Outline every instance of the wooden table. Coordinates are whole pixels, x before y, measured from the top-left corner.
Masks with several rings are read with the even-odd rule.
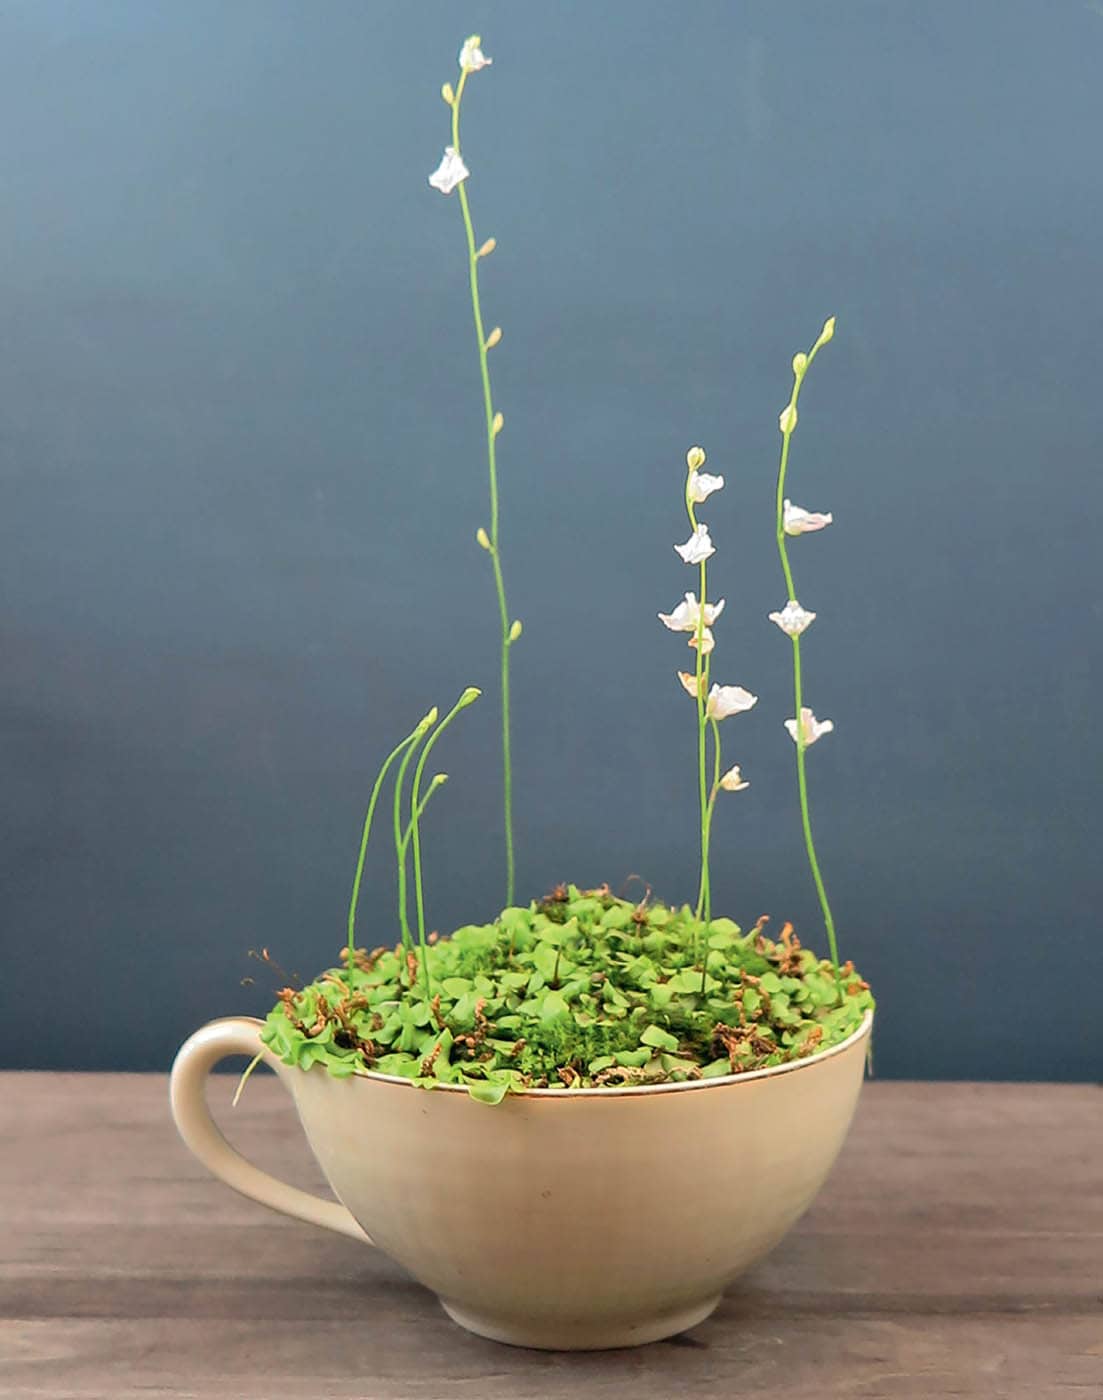
[[[634,1351],[569,1355],[518,1351],[471,1337],[450,1323],[427,1293],[376,1251],[269,1213],[213,1181],[181,1147],[169,1120],[162,1076],[10,1074],[0,1076],[0,1395],[21,1400],[137,1396],[254,1399],[369,1397],[373,1400],[541,1400],[566,1396],[803,1400],[960,1397],[1103,1398],[1103,1094],[1098,1087],[868,1083],[844,1156],[815,1206],[775,1253],[732,1291],[713,1318],[685,1337]],[[257,1160],[305,1186],[319,1182],[290,1106],[274,1080],[257,1075],[232,1116],[232,1137]],[[226,1122],[233,1080],[226,1075],[212,1089],[217,1113]]]

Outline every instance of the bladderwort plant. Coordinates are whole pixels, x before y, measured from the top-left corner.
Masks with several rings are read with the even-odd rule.
[[[430,185],[445,195],[457,191],[466,239],[471,305],[479,364],[485,422],[489,486],[489,528],[480,526],[475,537],[479,545],[490,556],[497,599],[500,634],[500,702],[502,737],[504,831],[506,862],[506,905],[512,905],[515,893],[515,859],[513,837],[510,677],[510,650],[522,634],[522,623],[509,617],[501,555],[499,491],[497,473],[497,439],[504,425],[504,416],[494,405],[487,355],[502,340],[501,326],[495,326],[489,333],[485,332],[480,298],[479,263],[497,247],[493,236],[478,245],[465,184],[470,174],[461,154],[460,121],[461,105],[469,76],[493,63],[482,51],[480,35],[466,38],[458,58],[460,75],[455,89],[449,81],[441,87],[441,96],[451,113],[451,140],[436,171],[428,177]]]
[[[835,925],[813,840],[806,777],[806,749],[835,728],[831,720],[817,720],[811,708],[804,705],[801,648],[801,637],[817,614],[802,608],[797,599],[786,539],[821,530],[833,522],[832,513],[811,512],[793,504],[785,495],[791,439],[798,423],[798,400],[805,377],[820,349],[834,338],[835,318],[830,317],[808,353],[798,352],[792,361],[793,381],[790,399],[778,417],[782,441],[776,489],[776,542],[787,591],[785,608],[767,615],[791,640],[792,648],[795,717],[784,721],[796,747],[796,763],[802,828],[807,854],[826,929],[836,981],[841,978]]]
[[[493,566],[500,625],[507,903],[494,920],[458,928],[445,938],[426,931],[421,820],[447,775],[425,778],[429,757],[446,728],[480,693],[469,686],[442,720],[435,706],[386,756],[373,786],[361,836],[341,963],[302,988],[283,988],[262,1032],[263,1043],[284,1062],[306,1071],[317,1065],[336,1078],[378,1073],[428,1088],[453,1085],[482,1103],[499,1104],[511,1091],[686,1083],[782,1065],[840,1043],[860,1027],[874,1001],[850,962],[839,967],[834,929],[812,843],[804,765],[805,746],[830,728],[803,706],[798,635],[812,618],[796,603],[785,537],[821,528],[832,520],[795,507],[782,495],[799,390],[809,364],[834,330],[829,321],[812,352],[794,359],[794,390],[781,422],[783,445],[778,485],[778,543],[790,598],[783,613],[769,615],[794,639],[796,721],[787,721],[796,743],[803,824],[814,876],[822,898],[832,957],[822,960],[801,944],[790,923],[768,938],[765,915],[747,931],[713,912],[710,866],[713,821],[720,794],[748,788],[739,765],[724,767],[722,722],[755,707],[758,698],[744,687],[713,682],[714,631],[726,601],[710,601],[708,562],[717,551],[698,509],[724,486],[724,477],[705,473],[706,453],[696,445],[687,452],[683,499],[691,535],[674,549],[686,566],[697,571],[696,585],[661,622],[695,649],[693,668],[676,674],[695,707],[699,864],[695,902],[674,906],[646,894],[635,902],[603,885],[592,890],[565,883],[525,905],[514,905],[509,688],[510,649],[522,630],[509,616],[501,567],[496,442],[503,423],[491,393],[487,356],[502,336],[499,327],[485,333],[479,296],[478,263],[494,249],[493,238],[477,246],[465,185],[469,173],[460,152],[459,107],[470,75],[490,65],[474,35],[461,48],[459,85],[441,90],[452,115],[451,142],[429,184],[446,194],[458,191],[468,250],[471,295],[486,418],[491,522],[476,533]],[[393,769],[391,822],[397,867],[397,917],[372,917],[373,938],[356,946],[357,912],[373,818]],[[416,930],[410,923],[409,897],[411,866]]]
[[[707,457],[702,447],[694,446],[688,451],[684,501],[691,532],[686,542],[673,548],[686,565],[699,569],[700,599],[690,590],[670,614],[658,613],[659,619],[672,631],[689,633],[688,645],[696,650],[694,672],[678,671],[678,680],[696,704],[700,833],[700,872],[695,915],[706,939],[712,915],[709,859],[712,821],[717,797],[721,791],[740,791],[749,787],[737,765],[722,773],[720,721],[749,710],[757,703],[757,697],[743,687],[711,683],[711,662],[715,641],[712,628],[725,607],[725,599],[710,605],[707,590],[707,561],[716,553],[707,525],[697,520],[696,507],[725,486],[723,477],[701,472]],[[712,738],[711,780],[708,775],[708,741],[710,729]]]

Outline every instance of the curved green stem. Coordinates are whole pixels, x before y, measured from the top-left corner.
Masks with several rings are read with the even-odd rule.
[[[401,806],[406,771],[416,748],[427,729],[424,723],[414,735],[414,740],[403,755],[395,781],[393,803],[393,828],[398,874],[398,908],[402,945],[407,952],[412,951],[413,944],[408,920],[407,893],[406,849],[404,844],[401,820]],[[433,723],[437,716],[433,711]]]
[[[500,676],[503,776],[503,796],[506,860],[506,905],[513,905],[515,890],[515,862],[513,840],[510,685],[511,629],[500,557],[499,504],[496,458],[496,425],[488,363],[488,354],[481,308],[478,273],[479,256],[465,182],[457,187],[468,249],[470,294],[480,370],[486,427],[490,501],[489,548],[497,597],[500,627]],[[466,68],[462,71],[452,104],[452,146],[460,154],[460,108],[468,74]]]
[[[431,987],[427,959],[420,835],[420,817],[435,787],[441,785],[435,780],[424,800],[420,799],[421,782],[428,757],[434,746],[445,730],[458,713],[469,706],[481,694],[475,687],[468,687],[461,695],[455,704],[429,737],[421,752],[414,773],[411,789],[411,819],[403,838],[401,864],[405,865],[405,852],[407,844],[412,844],[416,910],[418,931],[418,940],[427,989]]]
[[[820,903],[837,985],[841,978],[835,925],[818,860],[812,833],[806,777],[805,758],[806,745],[802,720],[803,699],[800,636],[795,635],[791,638],[793,653],[794,695],[798,788],[803,832],[809,864]],[[784,430],[776,491],[776,535],[778,551],[787,589],[789,601],[796,602],[796,593],[787,551],[787,539],[784,528],[784,498],[790,443],[793,426]],[[794,382],[789,405],[795,414],[803,380],[816,355],[826,341],[822,333],[800,368],[794,368]]]
[[[398,755],[418,738],[421,728],[420,723],[406,738],[392,750],[381,767],[372,790],[364,824],[353,884],[348,917],[347,947],[348,951],[348,966],[350,974],[353,966],[355,922],[368,843],[375,810],[386,775]]]

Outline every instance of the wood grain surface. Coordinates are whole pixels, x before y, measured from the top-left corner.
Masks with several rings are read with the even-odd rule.
[[[571,1355],[519,1351],[471,1337],[449,1322],[431,1297],[377,1251],[268,1213],[212,1180],[179,1143],[168,1115],[166,1081],[160,1075],[0,1074],[0,1396],[56,1400],[141,1396],[196,1400],[333,1400],[363,1396],[370,1400],[552,1400],[567,1396],[805,1400],[956,1397],[1103,1400],[1103,1092],[1095,1086],[871,1083],[866,1085],[854,1128],[839,1164],[815,1206],[776,1252],[730,1292],[716,1315],[689,1335],[639,1350]],[[291,1107],[273,1079],[258,1074],[232,1112],[230,1076],[214,1079],[211,1099],[234,1141],[255,1160],[302,1186],[321,1184]]]

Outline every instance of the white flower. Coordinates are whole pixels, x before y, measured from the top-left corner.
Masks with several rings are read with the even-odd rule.
[[[707,526],[703,524],[699,524],[684,545],[674,545],[675,550],[685,563],[692,565],[699,564],[711,557],[715,552]]]
[[[783,527],[786,534],[793,536],[822,529],[833,522],[833,515],[829,513],[810,512],[792,503],[786,498],[783,509]]]
[[[710,494],[723,488],[724,476],[692,471],[689,476],[687,484],[687,498],[694,503],[700,503],[707,499]]]
[[[814,743],[823,735],[833,731],[833,722],[829,720],[817,721],[811,709],[802,706],[801,713],[801,729],[804,747],[807,747]],[[794,742],[798,742],[797,722],[793,719],[787,719],[784,724]]]
[[[677,675],[682,686],[691,697],[696,699],[700,695],[698,677],[694,674],[679,671]],[[703,676],[699,679],[703,686],[704,678]]]
[[[709,692],[706,708],[707,715],[710,719],[721,720],[731,715],[751,710],[759,698],[740,686],[722,686],[714,684]]]
[[[459,154],[453,146],[448,146],[436,171],[428,177],[430,185],[446,195],[451,193],[470,173]]]
[[[790,637],[795,637],[804,632],[818,614],[803,609],[796,600],[789,600],[782,611],[769,613],[768,618]]]
[[[687,592],[684,597],[684,601],[680,602],[670,614],[658,614],[659,619],[672,631],[690,631],[695,632],[698,628],[702,611],[693,592]],[[715,604],[706,603],[703,610],[705,627],[710,627],[720,615],[725,605],[725,600],[721,599]]]
[[[727,771],[719,780],[719,787],[728,791],[739,791],[748,788],[750,783],[742,779],[740,767],[736,765]]]
[[[461,70],[476,71],[492,64],[493,60],[483,54],[480,45],[481,41],[480,36],[475,35],[466,39],[460,52],[458,61]]]
[[[700,640],[702,656],[707,655],[713,650],[715,644],[713,634],[707,626],[702,630]],[[695,649],[698,645],[698,636],[696,631],[689,638],[687,644]]]

